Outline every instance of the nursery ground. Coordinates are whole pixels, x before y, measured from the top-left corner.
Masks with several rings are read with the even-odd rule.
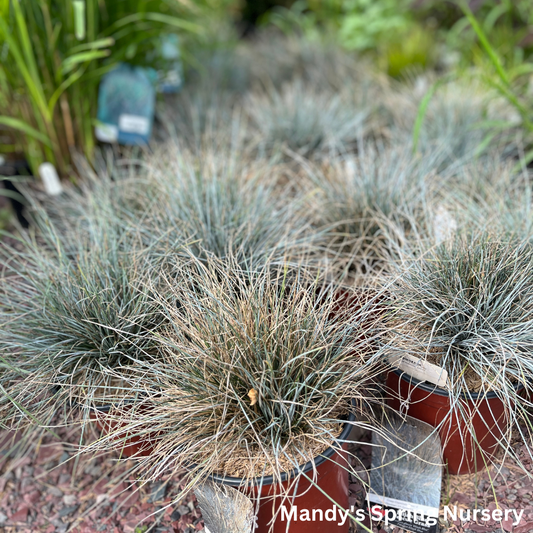
[[[127,473],[132,461],[117,461],[118,457],[115,453],[97,457],[83,456],[74,459],[74,448],[67,443],[78,442],[79,432],[58,429],[58,439],[45,434],[38,438],[29,439],[25,451],[14,456],[4,455],[0,462],[0,533],[65,533],[69,531],[80,533],[106,532],[115,533],[138,533],[151,531],[159,533],[191,533],[204,530],[200,512],[193,496],[172,505],[180,489],[180,479],[163,479],[151,484],[140,484]],[[533,483],[512,460],[506,459],[501,466],[479,475],[445,477],[443,484],[443,505],[456,505],[460,508],[496,508],[495,496],[501,509],[525,510],[520,526],[514,527],[510,522],[450,523],[441,522],[441,532],[468,533],[496,532],[517,533],[533,533]],[[371,446],[363,443],[354,447],[354,453],[361,461],[360,469],[362,477],[370,463]],[[364,489],[360,483],[352,479],[350,502],[358,508],[364,500]],[[521,455],[527,471],[533,471],[533,465],[526,458],[526,446],[522,444]],[[14,442],[12,434],[5,432],[2,436],[4,444]],[[402,533],[399,529],[373,529],[380,533]],[[369,440],[366,434],[361,441]],[[492,488],[488,475],[493,479]]]

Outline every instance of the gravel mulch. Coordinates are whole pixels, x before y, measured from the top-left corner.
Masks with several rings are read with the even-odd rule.
[[[25,453],[18,453],[0,457],[0,533],[65,533],[69,532],[80,533],[108,532],[113,533],[191,533],[205,530],[193,495],[177,503],[172,503],[180,490],[180,479],[163,479],[152,484],[140,484],[128,474],[133,461],[117,461],[119,455],[113,454],[97,457],[73,457],[74,448],[64,443],[79,441],[79,432],[57,430],[60,439],[44,436],[25,445]],[[4,441],[14,436],[4,433]]]

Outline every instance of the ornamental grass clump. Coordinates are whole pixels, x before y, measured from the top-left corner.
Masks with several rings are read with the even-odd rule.
[[[391,294],[395,306],[394,323],[391,327],[388,348],[391,354],[405,353],[423,358],[445,369],[448,374],[448,389],[452,410],[458,417],[467,420],[471,416],[462,399],[476,393],[483,399],[487,393],[494,393],[503,403],[510,426],[523,415],[531,404],[530,396],[533,372],[533,248],[528,240],[513,240],[507,236],[499,237],[485,232],[477,234],[460,234],[427,251],[423,256],[405,260]],[[514,453],[510,443],[510,434],[504,429],[503,445],[507,453]],[[522,433],[524,440],[531,437]]]
[[[300,155],[320,157],[351,151],[362,138],[367,129],[370,112],[367,106],[358,107],[350,103],[347,98],[329,91],[318,91],[306,86],[300,79],[282,86],[281,90],[271,89],[262,93],[250,94],[247,106],[248,112],[257,129],[258,138],[257,143],[259,150],[269,152],[287,149]]]
[[[364,416],[365,408],[374,400],[373,380],[379,370],[377,350],[374,343],[377,333],[369,302],[343,313],[335,294],[338,288],[311,278],[303,268],[272,269],[267,266],[256,271],[242,272],[237,264],[210,260],[206,264],[197,261],[184,267],[164,290],[169,327],[157,337],[162,355],[160,362],[137,370],[143,376],[141,393],[150,395],[150,409],[134,410],[120,419],[124,425],[95,444],[113,446],[122,435],[147,434],[157,435],[157,447],[139,464],[145,475],[154,480],[163,472],[187,470],[188,489],[199,479],[212,474],[242,477],[243,483],[258,476],[273,475],[276,482],[281,480],[281,474],[308,462],[334,443],[350,411]]]
[[[169,142],[158,148],[155,154],[141,161],[117,162],[106,167],[102,160],[100,177],[87,170],[87,179],[83,187],[68,189],[59,202],[47,202],[47,208],[64,241],[72,236],[75,247],[79,234],[92,234],[95,220],[114,225],[122,235],[138,235],[137,248],[145,250],[145,255],[153,265],[158,264],[155,270],[168,267],[168,261],[187,259],[192,255],[204,259],[209,256],[221,258],[232,256],[244,265],[264,264],[268,258],[296,257],[306,253],[307,244],[312,238],[307,219],[303,214],[301,200],[291,184],[282,184],[279,170],[268,161],[244,158],[242,141],[245,130],[236,119],[231,131],[224,131],[196,150],[188,150],[177,142]]]
[[[423,155],[434,154],[438,155],[435,166],[439,173],[452,175],[472,159],[492,153],[509,154],[511,146],[500,143],[500,136],[490,131],[489,126],[492,121],[508,120],[509,109],[494,99],[492,95],[475,83],[451,82],[444,85],[420,77],[414,87],[393,93],[385,100],[385,107],[391,114],[391,136],[394,142],[403,144],[412,139],[414,144],[413,150]]]
[[[316,225],[320,230],[322,244],[327,255],[331,256],[336,270],[344,275],[355,276],[361,274],[378,273],[388,268],[393,248],[391,238],[395,235],[403,235],[413,227],[419,226],[424,217],[425,196],[424,179],[432,173],[432,158],[416,159],[403,147],[389,148],[365,143],[357,157],[349,158],[324,168],[318,168],[307,165],[307,187]]]
[[[531,184],[531,177],[527,171],[515,171],[515,161],[511,160],[502,161],[498,156],[484,158],[463,166],[442,193],[443,199],[460,225],[467,225],[476,227],[481,230],[488,228],[497,233],[528,239],[533,238],[533,208]]]
[[[178,253],[184,243],[188,243],[187,253],[204,260],[209,257],[222,259],[230,257],[244,268],[254,268],[267,262],[306,253],[306,244],[310,237],[306,220],[301,214],[301,204],[290,187],[277,185],[275,170],[268,162],[258,161],[248,163],[240,161],[238,157],[240,143],[227,155],[220,155],[217,151],[205,150],[198,155],[190,154],[177,155],[161,166],[154,161],[153,179],[160,199],[153,207],[149,219],[141,230],[148,245],[162,257],[169,258],[169,252]]]
[[[73,231],[73,235],[60,235],[48,217],[42,212],[35,215],[38,230],[33,234],[22,234],[17,247],[3,249],[4,268],[1,289],[0,318],[0,350],[16,354],[16,361],[22,378],[13,385],[16,397],[24,396],[26,404],[39,410],[43,391],[54,392],[53,399],[42,400],[47,405],[56,408],[67,398],[76,398],[79,402],[107,401],[111,398],[123,399],[126,392],[116,390],[117,379],[109,374],[111,368],[119,375],[142,360],[152,356],[157,347],[153,334],[166,320],[153,296],[145,290],[150,265],[137,244],[136,235],[124,233],[107,219],[86,221],[86,231]]]
[[[11,429],[22,418],[26,416],[28,406],[23,395],[19,395],[15,389],[14,384],[31,373],[20,365],[16,355],[7,350],[3,350],[0,354],[0,429]]]

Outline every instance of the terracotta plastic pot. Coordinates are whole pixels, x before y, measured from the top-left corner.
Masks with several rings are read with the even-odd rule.
[[[499,447],[498,441],[506,433],[508,421],[503,403],[495,393],[461,395],[461,400],[467,420],[457,416],[456,409],[451,411],[450,397],[446,390],[425,382],[422,382],[403,372],[397,370],[389,372],[387,379],[388,399],[387,404],[399,411],[402,403],[402,412],[417,419],[421,420],[435,427],[440,426],[439,432],[443,448],[443,455],[449,473],[454,475],[472,473],[484,468],[485,464],[495,455]]]
[[[127,404],[118,408],[110,405],[95,407],[90,411],[90,418],[95,421],[100,430],[105,433],[111,433],[117,431],[126,424],[120,420],[119,415],[131,409],[132,405]],[[147,456],[152,453],[155,446],[156,436],[151,437],[143,435],[135,435],[124,438],[124,434],[116,438],[121,447],[120,451],[125,457],[142,456]],[[113,409],[115,412],[111,417],[110,413]]]
[[[357,312],[372,300],[374,301],[372,308],[367,311],[364,321],[369,325],[381,318],[387,310],[386,296],[385,293],[379,294],[375,289],[365,288],[352,289],[345,287],[341,287],[333,294],[334,303],[332,306],[332,312],[331,317],[346,315],[350,316]]]
[[[349,532],[350,518],[340,525],[339,509],[333,501],[347,511],[349,506],[348,497],[349,482],[346,446],[343,441],[347,440],[352,428],[352,424],[346,423],[338,439],[336,447],[331,447],[318,457],[295,470],[282,474],[282,485],[291,487],[289,497],[279,496],[280,487],[275,485],[272,476],[255,478],[252,489],[242,486],[242,478],[211,476],[211,480],[235,487],[250,495],[250,489],[259,500],[255,533],[322,533],[341,532],[345,533]],[[313,467],[317,468],[315,482],[319,488],[301,475],[296,486],[292,485],[295,476],[302,471],[313,480]],[[301,511],[307,509],[311,518],[315,509],[315,520],[301,521]],[[295,514],[296,520],[290,518],[293,506],[297,508]],[[347,422],[355,421],[355,417],[351,414]],[[286,513],[279,510],[285,505]],[[272,528],[272,519],[276,514],[276,517]],[[320,511],[322,511],[323,520],[320,520]],[[336,519],[332,521],[333,513]]]

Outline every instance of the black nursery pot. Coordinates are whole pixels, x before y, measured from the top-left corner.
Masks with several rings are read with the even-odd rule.
[[[7,178],[18,176],[31,176],[31,171],[28,163],[24,160],[18,160],[14,161],[5,161],[0,167],[0,176]],[[29,222],[24,213],[25,205],[19,200],[8,195],[7,197],[16,215],[18,221],[22,227],[27,228],[29,227]],[[19,195],[21,194],[12,180],[8,179],[2,179],[2,183],[5,189],[10,192]]]

